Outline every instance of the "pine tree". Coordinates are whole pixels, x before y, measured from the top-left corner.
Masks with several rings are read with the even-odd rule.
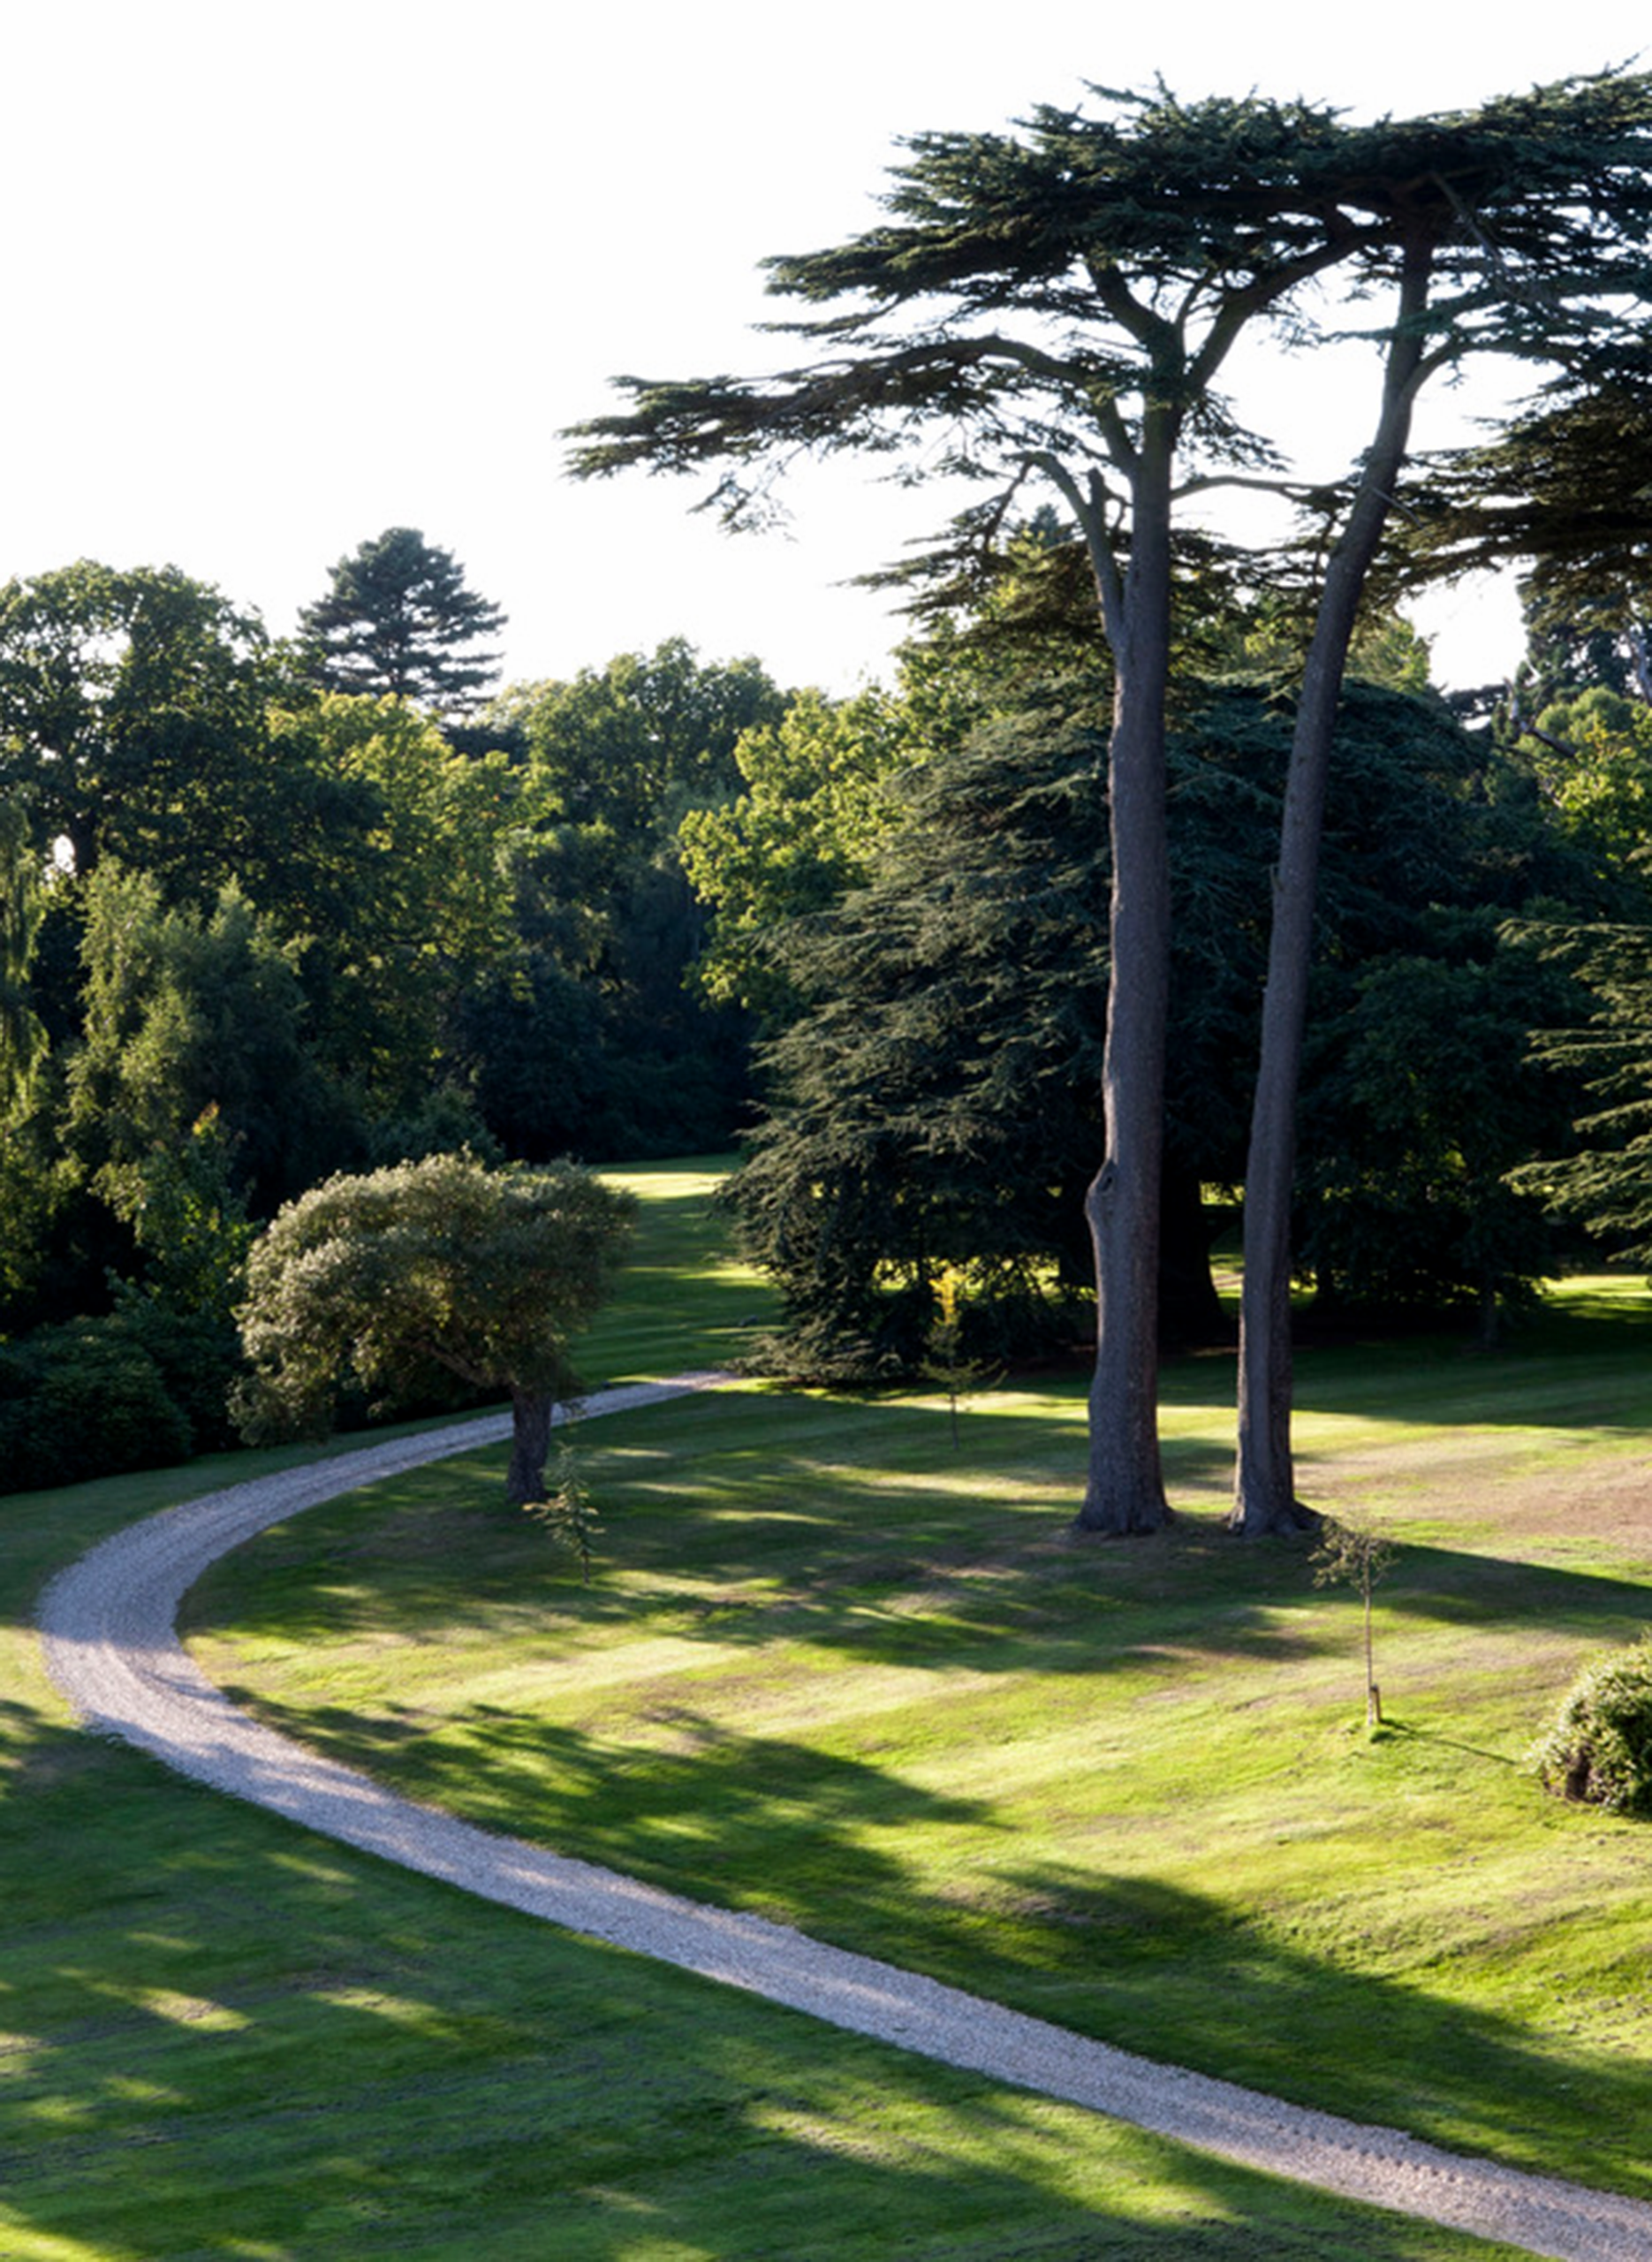
[[[428,543],[419,529],[393,527],[335,564],[328,593],[299,615],[309,678],[324,690],[410,700],[443,716],[465,714],[481,703],[497,678],[498,654],[474,649],[505,626],[503,611],[466,587],[463,569],[450,552]]]

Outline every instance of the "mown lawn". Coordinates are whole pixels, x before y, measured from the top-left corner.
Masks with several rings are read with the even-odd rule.
[[[999,1390],[967,1411],[956,1452],[938,1401],[786,1395],[750,1385],[587,1427],[579,1451],[606,1527],[595,1583],[496,1499],[503,1454],[481,1452],[315,1511],[225,1562],[191,1601],[197,1653],[266,1715],[428,1798],[709,1899],[750,1907],[1142,2050],[1512,2160],[1646,2194],[1652,2060],[1643,1978],[1652,1897],[1645,1833],[1543,1800],[1519,1762],[1579,1660],[1641,1629],[1649,1543],[1640,1459],[1652,1416],[1652,1363],[1640,1305],[1601,1292],[1489,1358],[1443,1340],[1322,1349],[1302,1361],[1304,1484],[1316,1500],[1377,1507],[1406,1541],[1379,1600],[1378,1659],[1391,1730],[1367,1739],[1355,1601],[1314,1587],[1300,1553],[1223,1537],[1231,1363],[1193,1360],[1169,1371],[1168,1470],[1184,1519],[1162,1542],[1097,1547],[1067,1538],[1083,1433],[1079,1377]],[[1322,2199],[830,2031],[392,1871],[190,1788],[67,1727],[20,1624],[5,1636],[4,1936],[0,1985],[0,2252],[22,2256],[814,2257],[1447,2258],[1498,2250]],[[584,1362],[592,1383],[728,1357],[762,1299],[719,1250],[696,1175],[651,1173],[640,1264]],[[0,1502],[6,1603],[20,1622],[49,1566],[151,1503],[267,1464],[237,1463]]]

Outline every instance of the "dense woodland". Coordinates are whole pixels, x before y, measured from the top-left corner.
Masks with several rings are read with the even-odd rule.
[[[1072,604],[1072,559],[1049,520],[1027,528],[990,591],[935,611],[902,654],[896,686],[838,701],[777,686],[757,661],[707,662],[679,641],[550,682],[495,690],[476,645],[499,625],[444,554],[398,529],[344,562],[293,644],[179,571],[75,566],[0,591],[0,722],[5,786],[1,1436],[11,1483],[42,1484],[224,1443],[247,1248],[277,1209],[330,1174],[462,1147],[491,1158],[615,1160],[751,1145],[735,1200],[748,1244],[784,1291],[777,1363],[822,1377],[890,1375],[921,1361],[942,1269],[962,1273],[970,1347],[997,1355],[1071,1347],[1091,1324],[1081,1198],[1097,1155],[1108,877],[1103,760],[1111,691]],[[1624,960],[1564,934],[1648,919],[1639,857],[1652,763],[1643,640],[1632,616],[1563,625],[1537,608],[1527,664],[1510,695],[1451,704],[1428,684],[1426,651],[1391,615],[1363,634],[1339,725],[1299,1181],[1300,1249],[1322,1310],[1461,1302],[1487,1328],[1560,1256],[1549,1179],[1516,1191],[1510,1172],[1570,1152],[1597,1060],[1577,1059]],[[1292,629],[1287,610],[1235,588],[1185,657],[1171,744],[1176,951],[1164,1255],[1166,1333],[1184,1341],[1220,1334],[1208,1252],[1239,1178],[1266,934],[1266,870],[1289,744]],[[395,611],[348,577],[390,544],[444,571],[462,635],[411,607],[375,659],[329,650],[329,619]]]

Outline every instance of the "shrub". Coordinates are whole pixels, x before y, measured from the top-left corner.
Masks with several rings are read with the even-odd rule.
[[[228,1409],[229,1392],[243,1367],[239,1332],[231,1318],[208,1311],[178,1311],[159,1298],[122,1286],[114,1319],[129,1341],[153,1363],[167,1394],[187,1423],[195,1454],[222,1450],[239,1442]]]
[[[188,1417],[170,1394],[156,1363],[114,1316],[44,1329],[7,1348],[0,1366],[0,1458],[8,1488],[27,1489],[60,1485],[132,1469],[173,1464],[189,1458],[194,1443]]]
[[[1652,1818],[1652,1636],[1644,1636],[1638,1643],[1608,1657],[1581,1674],[1569,1692],[1551,1728],[1533,1752],[1534,1765],[1545,1786],[1558,1795],[1594,1803],[1625,1816]]]

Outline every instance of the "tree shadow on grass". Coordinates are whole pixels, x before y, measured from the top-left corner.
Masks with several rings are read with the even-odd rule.
[[[934,1974],[1163,2062],[1189,2065],[1300,2105],[1408,2131],[1446,2147],[1652,2198],[1652,2175],[1641,2136],[1652,2119],[1652,2060],[1622,2052],[1550,2049],[1525,2025],[1410,1980],[1345,1969],[1297,1948],[1262,1922],[1237,1919],[1231,1905],[1157,1879],[1108,1875],[1052,1863],[1005,1873],[1023,1897],[1016,1914],[994,1924],[998,1954],[989,1964],[980,1939],[941,1946]]]
[[[1652,1590],[1643,1580],[1405,1542],[1392,1579],[1392,1599],[1409,1616],[1460,1627],[1516,1631],[1523,1625],[1585,1639],[1627,1640],[1652,1617]],[[1387,1583],[1382,1598],[1391,1598]]]
[[[997,1827],[989,1802],[934,1793],[874,1764],[835,1756],[785,1736],[744,1734],[678,1701],[662,1700],[620,1741],[477,1704],[430,1737],[417,1717],[363,1718],[335,1708],[286,1708],[263,1701],[256,1709],[266,1724],[368,1770],[410,1798],[457,1811],[482,1827],[582,1856],[696,1896],[765,1905],[765,1882],[806,1879],[843,1912],[898,1902],[907,1887],[906,1867],[879,1846],[878,1835],[931,1826],[989,1833]]]
[[[977,1493],[949,1447],[944,1408],[859,1408],[852,1435],[815,1402],[736,1401],[662,1408],[582,1449],[585,1482],[604,1521],[591,1586],[536,1524],[497,1501],[497,1456],[470,1454],[312,1511],[218,1565],[186,1603],[187,1625],[307,1646],[385,1633],[411,1643],[537,1642],[557,1653],[622,1628],[724,1651],[795,1643],[879,1666],[1004,1676],[1025,1672],[1095,1680],[1169,1653],[1202,1663],[1303,1664],[1338,1647],[1341,1637],[1312,1589],[1306,1547],[1239,1545],[1218,1516],[1183,1514],[1167,1532],[1112,1547],[1074,1544],[1060,1514],[986,1490],[993,1471],[1024,1467],[1049,1428],[1034,1416],[994,1415],[991,1461]],[[1614,1640],[1646,1604],[1633,1581],[1409,1544],[1383,1596],[1383,1609],[1469,1625],[1535,1626]]]
[[[496,1499],[498,1455],[465,1455],[314,1510],[217,1565],[185,1603],[185,1624],[307,1644],[383,1630],[413,1641],[447,1641],[538,1623],[559,1639],[618,1624],[724,1644],[803,1640],[880,1662],[934,1664],[972,1672],[1107,1672],[1125,1652],[1119,1625],[1137,1603],[1179,1612],[1189,1639],[1222,1654],[1293,1657],[1313,1645],[1271,1609],[1297,1578],[1292,1555],[1236,1551],[1212,1518],[1184,1516],[1163,1536],[1109,1550],[1072,1542],[1067,1499],[1034,1505],[989,1491],[997,1472],[1062,1466],[1062,1442],[1036,1414],[994,1414],[985,1496],[952,1446],[944,1408],[861,1405],[845,1432],[841,1408],[761,1399],[678,1406],[595,1431],[580,1443],[586,1486],[603,1520],[595,1583],[585,1589],[540,1528]],[[1219,1448],[1182,1441],[1181,1469],[1222,1461]]]
[[[1143,2262],[1465,2262],[1481,2248],[1261,2177],[869,2043],[413,1877],[171,1777],[149,1759],[4,1702],[0,1724],[9,1794],[0,1807],[0,2007],[7,2078],[0,2089],[0,2250],[68,2247],[115,2262],[165,2255],[258,2252],[277,2262],[392,2255],[488,2261],[554,2251],[559,2262],[620,2262],[653,2241],[739,2262],[807,2254],[812,2262],[1001,2262],[1006,2251],[1059,2262],[1103,2255]]]
[[[1187,2064],[1288,2098],[1553,2173],[1580,2160],[1590,2180],[1652,2197],[1652,2176],[1635,2133],[1652,2122],[1652,2062],[1597,2050],[1550,2047],[1518,2021],[1474,2008],[1416,1981],[1338,1968],[1221,1899],[1148,1877],[1117,1877],[1057,1863],[1017,1864],[1015,1841],[983,1799],[936,1795],[873,1765],[835,1757],[791,1740],[739,1734],[679,1704],[660,1706],[649,1724],[659,1741],[640,1748],[475,1706],[437,1741],[385,1734],[374,1770],[412,1796],[458,1810],[481,1826],[593,1860],[702,1901],[756,1909],[823,1939],[868,1953],[1171,2064]],[[956,1833],[956,1894],[937,1900],[910,1865],[912,1832],[926,1833],[924,1876],[948,1872],[946,1833]],[[341,1714],[336,1723],[359,1751],[361,1725]]]
[[[1598,1433],[1603,1445],[1642,1435],[1652,1420],[1652,1297],[1641,1308],[1595,1315],[1572,1311],[1543,1314],[1488,1351],[1474,1343],[1466,1332],[1454,1336],[1398,1337],[1374,1326],[1365,1340],[1304,1346],[1295,1363],[1295,1404],[1301,1414],[1342,1414],[1450,1429],[1480,1425],[1584,1430]],[[1198,1388],[1198,1378],[1189,1375],[1185,1386]],[[1172,1377],[1168,1395],[1180,1394]]]

